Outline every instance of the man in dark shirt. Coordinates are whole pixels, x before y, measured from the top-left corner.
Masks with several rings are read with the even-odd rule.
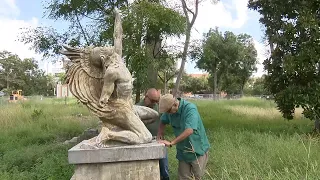
[[[149,88],[144,98],[139,101],[136,105],[145,106],[151,108],[156,111],[159,112],[159,108],[158,103],[160,98],[160,94],[155,88],[151,88],[150,90]],[[163,159],[160,159],[159,162],[160,170],[161,180],[169,180],[168,160],[168,154],[165,155],[167,156]],[[154,137],[157,136],[160,122],[160,118],[159,117],[156,121],[150,124],[146,125],[147,128]]]

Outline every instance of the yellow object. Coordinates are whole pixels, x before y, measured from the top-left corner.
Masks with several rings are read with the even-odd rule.
[[[25,99],[22,95],[22,90],[16,90],[12,91],[12,92],[9,98],[9,102],[16,102],[21,100],[25,100]]]

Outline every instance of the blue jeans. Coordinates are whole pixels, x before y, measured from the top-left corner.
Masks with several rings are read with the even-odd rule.
[[[159,160],[160,172],[161,179],[165,179],[163,178],[169,179],[169,175],[168,164],[168,154],[166,151],[166,157],[162,159]]]

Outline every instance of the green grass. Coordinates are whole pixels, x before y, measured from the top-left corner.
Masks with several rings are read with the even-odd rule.
[[[319,138],[307,135],[313,129],[313,122],[303,118],[300,109],[297,110],[296,118],[290,121],[284,120],[275,108],[275,104],[271,101],[262,100],[257,98],[244,98],[240,100],[204,101],[194,101],[198,107],[204,123],[211,146],[205,179],[317,179],[320,174],[319,162],[320,164]],[[0,179],[68,179],[72,176],[74,167],[67,162],[67,151],[71,146],[63,145],[62,142],[80,134],[88,127],[93,127],[97,125],[97,118],[91,116],[84,106],[77,104],[75,100],[68,100],[66,106],[64,99],[48,99],[41,101],[37,99],[21,103],[4,105],[0,106]],[[169,148],[169,168],[172,179],[177,179],[177,169],[178,163],[175,157],[175,148]],[[170,140],[173,138],[172,129],[168,128],[166,132],[166,138]]]
[[[206,100],[200,101],[195,101],[204,123],[211,146],[205,179],[317,179],[320,174],[319,172],[320,154],[319,149],[320,147],[318,139],[310,137],[307,134],[313,129],[313,123],[307,119],[302,118],[300,109],[297,110],[296,118],[290,121],[284,120],[276,109],[274,102],[255,98],[244,98],[240,100],[225,100],[214,102]],[[171,175],[173,179],[177,179],[177,169],[178,163],[175,157],[175,148],[169,148],[169,166]],[[172,139],[171,131],[173,129],[169,128],[169,135],[165,138]]]
[[[29,100],[23,103],[13,103],[1,106],[0,107],[0,180],[25,179],[70,179],[73,172],[73,166],[69,165],[67,161],[67,151],[72,146],[63,145],[62,142],[80,134],[88,127],[94,126],[97,122],[97,118],[89,116],[88,110],[81,105],[78,105],[75,100],[68,100],[66,106],[64,100],[54,99],[47,99],[42,101],[38,100]]]

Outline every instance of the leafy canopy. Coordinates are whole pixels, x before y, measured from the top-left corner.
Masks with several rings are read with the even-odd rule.
[[[271,52],[271,56],[264,61],[264,66],[267,72],[266,81],[265,85],[275,98],[275,102],[285,118],[292,119],[294,115],[295,108],[300,106],[304,109],[303,114],[310,119],[319,119],[320,113],[320,78],[319,74],[320,48],[319,44],[320,40],[320,23],[319,2],[316,0],[303,1],[295,0],[288,1],[268,0],[250,0],[248,6],[252,9],[258,11],[262,16],[259,21],[265,26],[265,34],[270,44]]]
[[[208,33],[204,34],[203,38],[199,45],[193,46],[193,50],[191,54],[191,58],[195,60],[198,68],[205,70],[210,73],[212,77],[216,80],[219,85],[220,90],[228,91],[226,92],[231,93],[240,93],[243,89],[244,85],[252,74],[256,69],[257,57],[257,53],[251,36],[246,34],[242,34],[236,35],[228,30],[223,34],[217,29],[210,29]]]

